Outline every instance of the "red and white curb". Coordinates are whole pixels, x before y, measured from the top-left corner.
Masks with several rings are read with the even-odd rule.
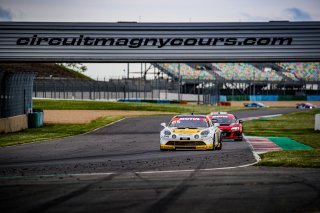
[[[246,140],[251,146],[254,152],[255,152],[258,154],[260,154],[273,151],[281,151],[282,149],[282,148],[275,144],[267,138],[263,137],[247,136],[246,135]]]
[[[283,114],[274,114],[276,115],[271,115],[259,116],[244,118],[243,118],[240,120],[247,121],[254,120],[258,119],[269,118],[281,116]]]
[[[261,161],[261,159],[259,155],[260,154],[272,151],[278,151],[282,150],[281,148],[268,139],[263,137],[247,136],[246,137],[243,133],[244,140],[248,143],[255,158],[257,162]],[[273,115],[259,116],[244,118],[240,120],[247,121],[259,119],[277,117],[283,115],[281,114],[277,114]]]

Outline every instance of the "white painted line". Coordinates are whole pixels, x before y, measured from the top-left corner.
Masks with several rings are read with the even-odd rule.
[[[83,135],[96,131],[100,129],[114,124],[122,121],[128,117],[126,117],[121,119],[120,119],[116,121],[110,123],[104,126],[102,126],[100,127],[85,133],[77,135],[71,136],[69,137],[80,136],[78,135]]]
[[[251,117],[240,119],[244,121],[258,120],[256,119],[271,118],[280,116],[283,114],[276,114],[274,115],[259,116]]]
[[[7,146],[0,147],[0,149],[5,148],[11,147],[20,146],[36,143],[40,143],[47,142],[52,140],[56,140],[61,139],[70,138],[74,137],[88,134],[98,130],[105,127],[112,125],[125,119],[129,117],[125,117],[125,118],[120,119],[116,121],[110,123],[106,125],[99,127],[88,132],[83,133],[75,135],[68,136],[55,138],[44,140],[42,140],[31,142],[26,143],[18,144]]]
[[[103,176],[120,174],[122,173],[110,172],[102,172],[98,173],[78,173],[74,174],[70,173],[60,174],[38,175],[34,176],[20,176],[0,177],[0,181],[2,179],[6,179],[25,178],[33,178],[31,177],[38,178],[42,178],[49,177],[47,178],[62,177],[70,177],[70,178],[74,177],[99,176]],[[132,172],[125,172],[129,174],[131,173],[136,174],[151,174],[170,173],[182,173],[186,172],[205,171],[225,170],[228,170],[247,167],[252,166],[258,163],[259,162],[254,162],[254,163],[237,166],[231,167],[210,168],[204,169],[200,169],[180,170],[172,170],[156,171],[152,171]]]
[[[247,138],[245,134],[243,134],[243,137],[246,142],[249,146],[252,152],[254,157],[255,157],[256,161],[257,164],[260,160],[261,162],[261,159],[257,152],[254,150],[253,146],[249,143]]]
[[[258,162],[253,162],[255,163],[248,164],[232,167],[224,167],[216,168],[200,169],[183,170],[175,170],[159,171],[149,171],[139,172],[135,172],[133,173],[140,174],[149,174],[166,173],[174,173],[189,172],[202,171],[206,171],[223,170],[227,170],[241,168],[248,167],[256,164]]]

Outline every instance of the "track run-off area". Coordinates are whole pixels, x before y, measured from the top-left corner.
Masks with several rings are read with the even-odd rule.
[[[8,147],[0,149],[0,212],[184,212],[306,212],[320,211],[320,169],[282,168],[274,168],[251,166],[256,163],[251,146],[245,141],[240,142],[224,141],[222,150],[218,151],[179,150],[163,152],[159,151],[159,133],[161,129],[160,123],[164,122],[168,123],[172,116],[148,116],[127,118],[86,134],[53,140]],[[271,109],[238,111],[234,113],[239,119],[258,116],[281,114],[297,111],[293,109]]]

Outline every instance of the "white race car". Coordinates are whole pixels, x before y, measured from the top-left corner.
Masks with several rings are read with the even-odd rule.
[[[160,132],[160,150],[190,149],[220,150],[221,150],[222,146],[221,140],[220,129],[218,128],[219,124],[212,124],[211,119],[204,115],[179,115],[173,117],[168,125],[164,123],[160,124],[165,128]]]

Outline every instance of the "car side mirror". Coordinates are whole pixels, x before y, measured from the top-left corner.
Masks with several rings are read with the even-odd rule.
[[[243,123],[243,120],[239,120],[239,123]]]
[[[166,127],[167,127],[166,123],[161,123],[160,125],[165,128]]]
[[[214,123],[214,127],[217,127],[221,125],[218,123]]]

